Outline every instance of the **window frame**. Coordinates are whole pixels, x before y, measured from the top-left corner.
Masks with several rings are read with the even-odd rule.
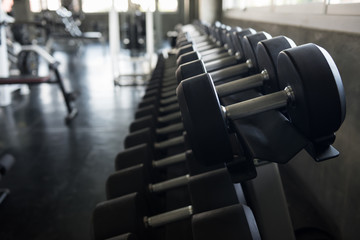
[[[325,0],[321,3],[308,3],[293,5],[275,5],[275,1],[272,1],[271,6],[261,7],[250,7],[242,9],[236,8],[227,10],[223,10],[223,17],[228,18],[246,20],[271,23],[294,26],[328,30],[331,31],[336,31],[352,33],[360,33],[360,3],[332,4],[328,4],[328,0]]]

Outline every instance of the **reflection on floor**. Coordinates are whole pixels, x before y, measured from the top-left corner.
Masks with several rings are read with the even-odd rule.
[[[11,189],[11,194],[0,206],[0,239],[89,239],[90,225],[92,210],[97,203],[105,199],[105,181],[108,175],[113,172],[115,155],[123,149],[123,140],[128,131],[128,126],[133,119],[137,103],[143,93],[143,87],[114,87],[111,71],[110,57],[107,52],[107,48],[101,45],[89,45],[82,48],[75,54],[55,53],[55,57],[61,62],[60,69],[68,81],[68,85],[79,94],[76,104],[80,113],[70,126],[63,125],[66,112],[62,97],[56,85],[43,85],[31,87],[31,94],[23,96],[14,93],[12,105],[0,109],[0,149],[10,149],[16,157],[16,162],[13,168],[0,183],[0,187],[7,187]]]

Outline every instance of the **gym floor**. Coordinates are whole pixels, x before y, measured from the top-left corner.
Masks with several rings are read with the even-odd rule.
[[[77,118],[68,127],[63,123],[66,112],[62,96],[57,86],[44,84],[31,87],[30,95],[21,95],[15,92],[11,106],[0,108],[0,149],[8,149],[16,156],[16,163],[7,175],[0,181],[0,188],[9,188],[11,193],[0,206],[0,240],[15,239],[90,239],[90,232],[91,214],[96,204],[105,199],[105,182],[108,175],[114,171],[114,159],[117,153],[123,149],[123,140],[128,131],[128,127],[133,118],[135,109],[143,91],[143,87],[114,87],[111,71],[111,63],[107,47],[102,45],[92,44],[80,47],[74,54],[67,54],[63,52],[55,52],[55,57],[61,62],[60,70],[67,82],[79,95],[75,103],[79,111]]]

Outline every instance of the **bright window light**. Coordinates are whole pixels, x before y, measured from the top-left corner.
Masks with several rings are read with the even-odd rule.
[[[136,4],[140,6],[140,10],[144,12],[150,10],[148,11],[154,12],[155,10],[155,0],[131,0],[131,3]]]
[[[360,3],[360,0],[329,0],[329,4],[339,4],[354,3]]]
[[[41,12],[42,10],[46,10],[55,11],[61,7],[61,1],[59,0],[29,0],[30,11],[33,12]]]
[[[53,11],[55,11],[61,7],[61,3],[60,0],[47,0],[47,4],[48,10]]]
[[[116,10],[120,12],[124,12],[128,11],[128,1],[126,0],[114,0],[114,6]]]
[[[42,9],[41,6],[40,0],[29,0],[30,10],[32,12],[41,12]]]
[[[248,7],[259,7],[270,6],[272,1],[270,0],[257,0],[253,1],[247,0],[249,1],[243,1],[245,6]]]
[[[275,5],[294,5],[298,4],[315,3],[322,3],[325,1],[321,0],[275,0]]]
[[[102,0],[100,5],[99,0],[82,0],[82,8],[83,12],[88,13],[108,12],[112,6],[112,0]],[[128,9],[128,0],[114,0],[114,6],[116,11],[122,12],[126,12]]]
[[[160,12],[176,12],[178,9],[178,0],[158,0],[158,8]]]

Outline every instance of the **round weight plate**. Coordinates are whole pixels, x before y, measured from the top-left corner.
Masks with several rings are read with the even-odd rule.
[[[207,72],[205,68],[205,66],[202,60],[197,60],[193,61],[180,65],[176,71],[176,77],[178,82],[182,81],[183,80],[197,75],[202,74]]]
[[[178,58],[183,54],[194,51],[196,50],[194,49],[193,45],[186,45],[180,48],[179,49],[176,57]]]
[[[294,106],[287,107],[291,122],[310,140],[315,140],[332,135],[341,125],[345,117],[346,108],[345,105],[345,95],[340,75],[336,66],[328,53],[323,49],[314,44],[308,44],[286,50],[280,53],[278,60],[278,73],[280,88],[284,89],[287,85],[292,87],[295,97]]]
[[[181,82],[177,89],[177,95],[185,129],[187,132],[189,142],[196,160],[205,165],[210,165],[222,163],[234,159],[225,121],[212,79],[209,74],[202,74]]]
[[[242,41],[241,41],[244,36],[252,34],[255,34],[256,32],[254,29],[250,28],[248,28],[234,34],[232,39],[237,52],[241,55],[238,57],[240,57],[239,61],[245,61],[245,56],[242,44]]]
[[[257,61],[258,63],[259,71],[266,70],[269,76],[269,80],[266,80],[262,89],[264,94],[266,94],[281,90],[283,90],[279,88],[277,73],[277,59],[280,52],[289,48],[296,47],[295,43],[290,39],[284,36],[279,36],[271,39],[265,40],[258,43],[256,54]]]
[[[255,56],[256,52],[256,48],[258,43],[263,40],[270,39],[271,37],[272,36],[267,33],[263,32],[259,32],[254,34],[248,35],[243,37],[242,42],[244,52],[246,60],[251,60],[252,64],[252,68],[250,69],[250,73],[253,72],[259,72],[257,60]]]
[[[177,60],[177,65],[179,66],[188,62],[201,59],[201,58],[198,52],[197,51],[193,51],[193,52],[186,53],[180,56]]]

